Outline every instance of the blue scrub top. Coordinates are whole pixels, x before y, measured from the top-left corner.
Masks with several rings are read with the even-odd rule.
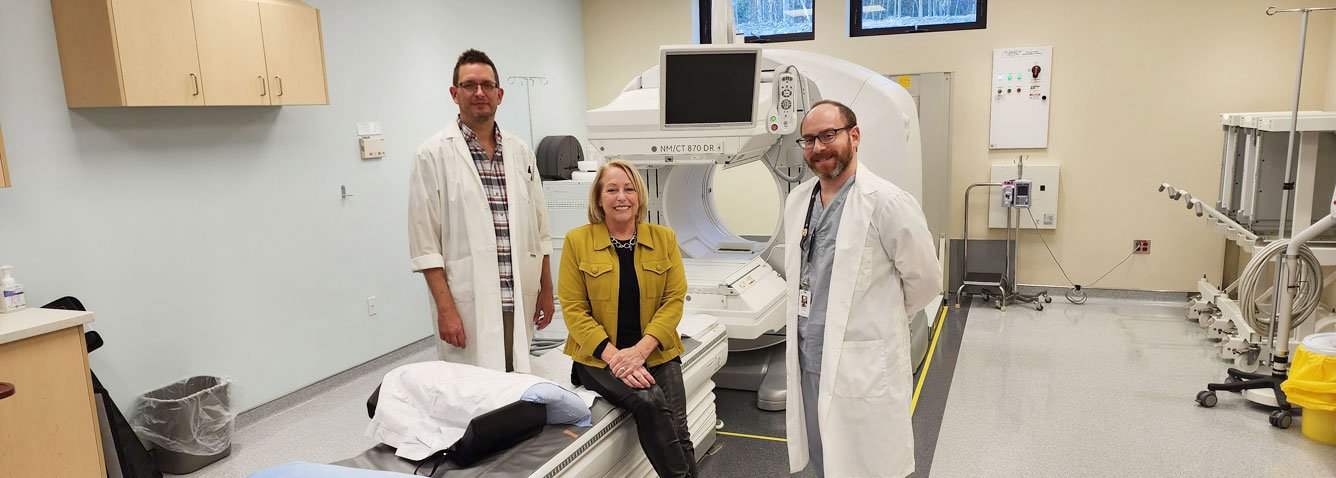
[[[801,261],[800,281],[807,280],[811,294],[810,316],[799,315],[797,332],[800,370],[804,373],[819,374],[820,370],[830,282],[836,246],[837,234],[844,205],[850,189],[856,178],[856,174],[847,180],[829,203],[823,207],[820,200],[812,201],[809,235],[807,247],[813,247],[810,261]],[[807,249],[803,247],[802,252],[806,258]]]

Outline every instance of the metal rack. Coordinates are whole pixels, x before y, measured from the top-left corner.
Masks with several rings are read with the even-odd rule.
[[[969,194],[975,187],[1008,187],[1006,183],[994,182],[973,183],[965,190],[965,200],[962,254],[962,269],[964,277],[956,295],[956,308],[959,308],[964,297],[968,295],[965,291],[966,287],[980,287],[986,302],[992,300],[995,306],[1004,312],[1010,303],[1032,303],[1039,312],[1044,309],[1043,304],[1053,302],[1046,291],[1033,295],[1021,294],[1011,279],[1012,272],[1018,262],[1018,252],[1015,246],[1020,234],[1020,223],[1018,219],[1013,225],[1012,216],[1016,207],[1008,205],[1006,209],[1006,251],[1002,273],[990,272],[970,272],[969,267],[969,241],[968,228]],[[1017,178],[1022,177],[1024,157],[1019,157],[1017,165]],[[996,297],[989,289],[997,289]]]
[[[1263,295],[1274,296],[1264,341],[1258,341],[1251,349],[1266,349],[1271,369],[1269,373],[1254,373],[1236,368],[1229,369],[1227,381],[1210,384],[1196,396],[1196,402],[1206,408],[1214,407],[1217,402],[1216,391],[1242,392],[1248,400],[1278,408],[1269,414],[1270,424],[1278,428],[1290,428],[1292,421],[1292,407],[1280,385],[1287,379],[1292,325],[1304,320],[1312,309],[1302,312],[1297,320],[1294,316],[1294,302],[1299,294],[1300,256],[1304,253],[1310,274],[1321,277],[1321,258],[1307,252],[1303,245],[1336,224],[1336,216],[1327,215],[1311,226],[1313,209],[1336,212],[1336,206],[1312,208],[1314,188],[1318,176],[1315,161],[1317,141],[1315,136],[1306,134],[1295,163],[1295,143],[1302,128],[1299,105],[1309,12],[1332,10],[1336,7],[1306,8],[1280,10],[1273,6],[1265,10],[1268,17],[1283,12],[1302,13],[1293,107],[1286,122],[1284,117],[1271,119],[1273,130],[1288,129],[1288,139],[1279,191],[1272,189],[1273,196],[1278,192],[1280,197],[1274,246],[1258,252],[1245,271],[1245,278],[1250,277],[1248,270],[1258,271],[1270,253],[1276,255],[1273,287]],[[1256,151],[1244,165],[1240,203],[1243,210],[1235,217],[1246,226],[1253,226],[1252,232],[1257,233],[1259,224],[1255,211],[1264,210],[1257,200],[1258,182],[1268,182],[1261,172],[1261,136],[1264,120],[1259,117],[1257,131],[1245,144],[1244,155]],[[1225,166],[1222,170],[1220,206],[1231,205],[1234,188],[1225,186],[1233,175],[1229,169],[1231,143],[1229,137],[1231,129],[1226,126]],[[1194,301],[1191,310],[1211,316],[1211,306],[1232,305],[1226,291],[1211,297],[1213,302]],[[1185,192],[1189,208],[1196,208],[1198,217],[1207,212],[1218,221],[1222,215]],[[1253,293],[1248,285],[1239,285],[1240,300],[1250,300]],[[1288,242],[1286,223],[1293,213],[1290,232],[1295,236]],[[1170,197],[1178,200],[1179,193],[1166,184],[1160,190],[1171,189]],[[1235,224],[1226,213],[1223,221],[1231,230]],[[1306,184],[1300,184],[1294,179],[1297,168],[1298,177],[1306,178]],[[1320,297],[1321,287],[1312,290],[1310,297]],[[1295,211],[1289,210],[1293,190]],[[1245,305],[1243,312],[1252,313],[1252,305]],[[1212,291],[1203,287],[1203,300]],[[1284,246],[1283,255],[1275,248]],[[1253,244],[1257,243],[1257,234],[1253,234]],[[1255,337],[1255,329],[1248,332]]]

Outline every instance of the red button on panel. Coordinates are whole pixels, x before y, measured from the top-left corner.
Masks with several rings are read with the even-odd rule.
[[[772,124],[771,127],[772,131],[777,131],[778,127],[778,125],[776,124]]]

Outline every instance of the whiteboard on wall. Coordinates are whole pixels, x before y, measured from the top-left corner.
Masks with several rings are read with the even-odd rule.
[[[992,100],[990,127],[990,149],[1048,148],[1049,107],[1051,83],[1051,66],[1052,46],[1041,47],[1007,48],[994,50],[990,93]]]

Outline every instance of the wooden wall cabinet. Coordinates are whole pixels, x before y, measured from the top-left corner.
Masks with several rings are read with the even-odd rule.
[[[328,104],[319,11],[297,0],[51,0],[68,106],[72,108],[120,106],[204,106]]]

